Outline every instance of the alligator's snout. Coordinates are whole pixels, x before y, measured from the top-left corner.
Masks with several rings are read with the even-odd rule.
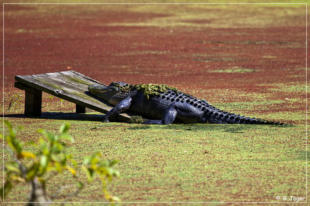
[[[121,95],[117,95],[119,94],[119,88],[115,86],[110,86],[112,85],[107,86],[99,84],[88,85],[88,92],[92,95],[110,104],[115,105],[125,98]]]
[[[88,87],[88,91],[92,94],[98,94],[105,93],[108,88],[108,86],[97,84],[92,84],[94,85],[89,85]]]

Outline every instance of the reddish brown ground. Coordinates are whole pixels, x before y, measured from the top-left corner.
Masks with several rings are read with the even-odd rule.
[[[234,5],[228,5],[224,7],[218,7],[211,5],[204,5],[194,7],[187,5],[151,5],[144,7],[132,5],[20,5],[5,5],[5,45],[4,84],[7,95],[18,90],[13,89],[14,76],[60,71],[68,69],[72,69],[105,83],[113,81],[125,81],[131,83],[166,83],[215,103],[226,102],[235,102],[281,100],[284,102],[256,112],[301,111],[305,110],[305,93],[302,89],[305,85],[305,7],[286,7],[266,8],[250,5],[246,7],[238,7]],[[251,72],[218,72],[232,68],[247,68]],[[296,91],[282,89],[283,85],[298,86]],[[285,98],[294,100],[294,106],[285,103]],[[166,18],[167,22],[157,23],[162,19]],[[182,19],[185,14],[191,17]],[[277,87],[276,91],[269,90]]]

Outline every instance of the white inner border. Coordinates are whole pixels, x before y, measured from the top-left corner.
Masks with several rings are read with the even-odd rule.
[[[291,201],[283,202],[221,202],[223,201],[217,202],[120,202],[126,204],[150,204],[159,203],[163,204],[176,203],[198,204],[207,203],[211,203],[218,204],[225,203],[230,204],[235,203],[239,204],[244,203],[253,204],[257,203],[258,204],[294,204],[299,203],[303,204],[308,202],[307,193],[308,195],[308,154],[307,156],[308,150],[308,124],[307,126],[308,118],[308,80],[307,73],[308,75],[307,69],[308,63],[307,59],[308,55],[308,35],[307,31],[308,23],[308,10],[307,3],[276,3],[278,2],[272,3],[239,3],[184,3],[180,2],[180,3],[174,2],[176,3],[2,3],[3,11],[3,41],[2,39],[3,47],[3,56],[2,83],[3,97],[2,102],[3,112],[2,117],[3,137],[4,135],[4,104],[5,100],[4,95],[4,86],[5,64],[5,29],[5,5],[51,5],[55,4],[60,5],[188,5],[192,4],[201,5],[214,4],[223,5],[227,4],[227,5],[250,4],[257,4],[261,5],[272,4],[276,5],[279,4],[300,4],[305,5],[306,11],[306,37],[305,35],[306,41],[305,40],[306,48],[306,55],[305,59],[306,71],[305,73],[306,77],[305,79],[306,83],[306,112],[305,116],[306,140],[306,186],[305,202],[295,202]],[[5,141],[3,141],[3,154],[2,161],[3,187],[5,181],[4,166],[5,162],[4,159],[4,155]],[[66,202],[62,202],[53,201],[54,204],[60,203],[90,203],[95,204],[108,203],[110,202]],[[6,203],[18,204],[23,203],[29,203],[27,202],[9,202],[3,201],[4,205]]]

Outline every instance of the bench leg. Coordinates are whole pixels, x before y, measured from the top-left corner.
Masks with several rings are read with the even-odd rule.
[[[42,91],[36,89],[30,88],[29,88],[25,90],[25,116],[39,116],[41,115],[42,99]]]
[[[86,112],[86,108],[87,107],[83,106],[76,104],[76,113],[85,113]]]

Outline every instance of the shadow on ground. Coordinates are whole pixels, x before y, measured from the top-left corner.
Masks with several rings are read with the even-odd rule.
[[[262,128],[279,127],[292,127],[292,125],[260,125],[238,124],[187,124],[175,123],[177,124],[165,125],[157,125],[135,124],[127,129],[130,130],[144,130],[161,129],[159,130],[166,129],[176,130],[199,131],[203,131],[201,130],[208,131],[206,130],[213,131],[220,131],[230,133],[243,133],[250,129],[259,128],[264,129]],[[19,118],[23,119],[27,118],[36,119],[42,119],[65,120],[89,121],[103,121],[104,117],[104,114],[92,114],[80,113],[82,114],[74,113],[50,112],[45,112],[40,115],[42,116],[34,117],[28,117],[23,114],[5,114],[4,117],[9,118]],[[91,129],[97,129],[106,125],[98,126]],[[112,122],[121,122],[116,120],[112,120]],[[108,124],[107,122],[102,124]],[[129,124],[131,123],[126,123]]]
[[[4,117],[9,118],[22,118],[41,119],[45,119],[64,120],[71,120],[90,121],[102,121],[104,115],[94,114],[88,114],[82,113],[84,114],[71,113],[53,112],[45,112],[40,115],[42,116],[30,117],[26,116],[23,114],[5,114]]]
[[[260,125],[232,124],[173,124],[171,125],[162,126],[154,125],[138,125],[133,127],[127,128],[130,130],[139,130],[156,129],[157,126],[159,130],[160,129],[167,129],[178,130],[199,131],[203,130],[206,131],[206,130],[213,131],[221,131],[231,133],[243,133],[247,131],[248,130],[256,128],[261,128],[261,129],[273,127],[292,127],[288,125],[283,126],[283,125],[279,126],[275,125]]]

